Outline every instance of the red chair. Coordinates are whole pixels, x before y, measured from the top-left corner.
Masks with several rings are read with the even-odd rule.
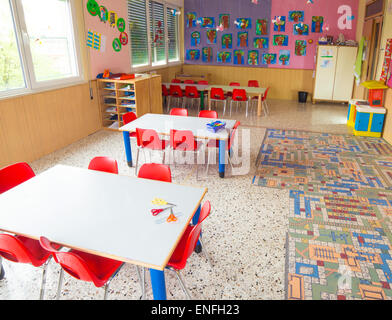
[[[199,80],[197,84],[202,85],[208,85],[209,84],[208,81],[204,80],[200,80],[200,82]]]
[[[133,112],[128,112],[122,115],[123,123],[125,125],[137,119],[137,117],[135,113]],[[136,132],[130,132],[130,136],[131,138],[135,138],[136,136]]]
[[[185,89],[185,94],[182,107],[185,108],[187,100],[190,99],[191,99],[192,103],[191,106],[193,107],[194,102],[195,100],[199,100],[198,103],[198,110],[200,107],[200,96],[199,92],[195,86],[186,86]]]
[[[24,162],[20,162],[5,167],[0,170],[0,194],[26,181],[35,176],[34,172],[28,164]]]
[[[160,86],[162,87],[162,93],[164,107],[165,105],[168,109],[167,100],[169,95],[169,91],[165,85]]]
[[[118,168],[117,161],[111,158],[107,157],[96,157],[91,160],[89,164],[88,169],[92,170],[101,171],[109,173],[118,174]]]
[[[170,115],[181,116],[188,116],[188,110],[184,108],[173,108],[172,110],[171,108]]]
[[[186,130],[178,130],[170,129],[170,146],[172,150],[172,155],[174,160],[174,151],[179,151],[185,153],[191,152],[195,155],[199,156],[200,152],[203,151],[203,144],[195,139],[192,131]],[[198,181],[198,163],[196,162],[197,169],[196,172],[196,178]]]
[[[259,84],[257,80],[249,80],[248,83],[248,87],[259,87]]]
[[[135,173],[137,174],[137,170],[140,150],[143,149],[144,151],[147,149],[151,151],[158,151],[162,152],[162,162],[166,161],[165,160],[165,151],[168,144],[167,140],[160,139],[157,132],[151,129],[146,129],[136,128],[137,140],[137,152],[135,169]],[[146,162],[146,157],[144,153],[145,160]]]
[[[111,281],[118,272],[124,263],[120,261],[115,260],[72,249],[67,252],[62,252],[57,250],[48,239],[44,237],[40,237],[39,243],[43,248],[51,253],[56,263],[60,264],[61,268],[57,294],[57,299],[60,298],[62,283],[64,275],[64,271],[76,279],[88,282],[92,282],[98,288],[105,286],[104,299],[106,301],[109,285]]]
[[[181,83],[181,80],[177,79],[172,79],[171,83]]]
[[[241,83],[236,82],[231,82],[230,81],[229,86],[237,87],[238,86],[239,88],[240,84]],[[227,97],[231,98],[233,94],[232,92],[227,92],[226,95]]]
[[[269,90],[269,88],[268,86],[262,98],[262,105],[264,106],[263,110],[265,115],[269,115],[269,109],[266,99],[267,99],[267,95]]]
[[[237,108],[236,108],[238,111],[238,103],[242,102],[246,102],[246,117],[248,117],[249,98],[247,96],[246,90],[244,89],[234,89],[233,92],[232,99],[230,102],[230,114],[231,116],[233,100],[235,103],[236,101]]]
[[[143,178],[148,179],[161,181],[166,182],[172,182],[171,171],[169,166],[162,164],[150,163],[148,164],[144,164],[140,167],[138,175],[139,178]]]
[[[190,295],[186,288],[185,284],[181,277],[180,270],[184,269],[186,265],[188,259],[193,252],[200,237],[201,231],[202,223],[206,218],[209,214],[211,209],[210,203],[207,201],[203,206],[200,214],[199,219],[197,224],[193,226],[189,225],[186,229],[181,238],[170,259],[167,265],[167,268],[175,273],[180,283],[182,288],[188,299],[192,299]]]
[[[179,99],[179,105],[183,97],[183,92],[181,88],[181,86],[177,85],[170,85],[169,91],[168,106],[167,106],[168,108],[171,107],[171,102],[172,98],[177,99]]]
[[[198,116],[200,117],[207,118],[217,119],[218,117],[218,113],[214,110],[202,110],[200,111]]]
[[[215,101],[215,105],[218,102],[223,102],[223,114],[224,116],[227,102],[226,97],[222,88],[216,88],[212,87],[210,91],[210,98],[209,96],[211,103]]]
[[[184,83],[187,84],[195,84],[195,81],[193,80],[185,80]]]

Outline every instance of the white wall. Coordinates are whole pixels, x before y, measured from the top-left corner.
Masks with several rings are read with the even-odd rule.
[[[175,5],[179,7],[183,7],[184,5],[184,0],[167,0],[167,2],[168,2]]]

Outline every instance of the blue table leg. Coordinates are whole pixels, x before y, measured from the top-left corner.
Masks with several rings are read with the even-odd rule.
[[[128,166],[131,167],[133,166],[132,159],[132,153],[130,140],[130,136],[128,131],[123,131],[123,137],[125,149]]]
[[[164,271],[162,271],[154,269],[150,269],[150,275],[153,294],[154,300],[165,300],[167,299],[166,292],[165,280]]]
[[[192,219],[192,224],[195,225],[198,223],[200,213],[201,209],[201,206],[199,206]],[[200,242],[199,239],[194,250],[196,253],[200,253],[202,251],[202,247]],[[200,236],[201,238],[201,234],[200,232]]]
[[[224,178],[225,172],[225,164],[226,146],[226,141],[224,140],[219,140],[219,176],[222,178]]]

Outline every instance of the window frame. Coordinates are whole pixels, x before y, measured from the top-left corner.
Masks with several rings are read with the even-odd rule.
[[[167,8],[174,9],[180,11],[179,7],[170,3],[170,2],[163,0],[146,0],[146,16],[145,18],[147,22],[147,36],[148,58],[148,64],[134,67],[133,65],[132,52],[132,43],[131,39],[129,48],[131,63],[131,71],[136,73],[139,72],[143,72],[170,67],[171,66],[181,65],[182,61],[180,53],[180,17],[178,20],[176,28],[177,38],[177,44],[178,60],[173,61],[169,61],[169,44],[167,18]],[[165,62],[158,64],[153,64],[152,58],[153,52],[152,46],[152,42],[150,30],[151,25],[150,22],[151,18],[149,5],[150,1],[161,3],[163,6],[164,17],[165,51]],[[131,25],[130,21],[128,15],[128,25]]]
[[[76,75],[68,77],[50,80],[40,81],[36,80],[34,65],[30,48],[30,41],[28,35],[24,14],[23,7],[21,0],[7,0],[10,5],[10,12],[13,23],[18,50],[21,63],[21,67],[25,83],[25,87],[0,91],[0,98],[4,98],[26,94],[28,94],[60,88],[78,84],[85,82],[82,62],[78,28],[76,18],[76,11],[75,6],[72,0],[66,0],[68,4],[70,20],[71,25],[69,26],[73,49],[73,58],[75,63]]]

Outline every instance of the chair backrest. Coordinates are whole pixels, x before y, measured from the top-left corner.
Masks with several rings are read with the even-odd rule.
[[[199,98],[199,93],[196,87],[194,86],[186,86],[185,89],[185,96],[191,98]]]
[[[166,86],[162,84],[161,86],[162,88],[162,95],[164,96],[168,96],[169,94],[168,90]]]
[[[212,99],[221,100],[225,100],[225,97],[224,92],[222,88],[216,88],[212,87],[210,93],[210,98]]]
[[[48,239],[44,237],[40,237],[39,241],[41,246],[52,254],[55,261],[60,264],[63,269],[69,274],[74,277],[80,280],[96,283],[97,278],[93,272],[90,269],[86,263],[81,257],[76,254],[72,252],[64,252],[56,250]]]
[[[204,80],[202,80],[198,81],[198,84],[201,85],[208,85],[209,84],[208,81]]]
[[[182,150],[193,150],[194,148],[195,143],[195,139],[192,131],[188,130],[177,130],[171,129],[170,132],[170,146],[174,149],[175,149],[180,145],[185,145],[185,148]]]
[[[229,86],[240,86],[240,83],[236,82],[231,82],[230,81]]]
[[[181,87],[178,85],[170,85],[169,92],[171,96],[182,97],[183,95],[183,93]]]
[[[88,169],[97,171],[101,171],[109,173],[118,174],[118,165],[116,160],[108,157],[96,157],[91,160],[89,164]]]
[[[192,228],[188,235],[188,239],[187,239],[181,259],[181,262],[186,263],[186,261],[193,252],[195,248],[201,232],[202,223],[197,223],[196,225],[191,227]]]
[[[248,87],[259,87],[259,85],[258,80],[249,80],[248,83]]]
[[[188,79],[190,80],[185,80],[184,83],[187,84],[194,84],[195,82],[196,81],[192,80]]]
[[[234,89],[233,92],[232,99],[235,101],[245,101],[247,100],[247,96],[246,91],[245,89]]]
[[[206,201],[203,205],[202,207],[199,215],[198,224],[201,224],[209,215],[211,211],[211,205],[209,201]]]
[[[0,170],[0,194],[7,191],[28,180],[35,176],[34,172],[28,164],[24,162],[20,162],[5,167]]]
[[[137,144],[139,146],[143,146],[149,143],[151,147],[155,149],[161,149],[161,142],[158,134],[155,130],[151,129],[146,129],[136,128],[136,132]]]
[[[236,132],[237,129],[240,124],[240,121],[236,121],[236,123],[234,125],[229,138],[227,146],[228,150],[230,150],[233,144]]]
[[[268,91],[269,91],[269,87],[267,87],[265,92],[262,98],[264,101],[267,97]]]
[[[207,118],[212,118],[216,119],[218,118],[218,114],[217,111],[213,110],[202,110],[200,111],[198,116],[200,117]]]
[[[34,259],[31,255],[29,251],[24,245],[21,241],[14,236],[9,234],[0,234],[0,256],[6,259],[14,262],[23,263],[29,263],[33,264]]]
[[[170,115],[183,116],[188,116],[188,110],[185,108],[172,108],[170,112]]]
[[[181,83],[181,80],[177,79],[172,79],[171,83]]]
[[[138,173],[138,177],[147,179],[156,180],[167,182],[172,182],[171,171],[169,166],[162,164],[152,163],[148,163],[150,164],[143,164],[140,168]]]
[[[137,119],[137,117],[135,113],[133,112],[128,112],[124,114],[123,113],[122,117],[124,125],[129,123]]]

